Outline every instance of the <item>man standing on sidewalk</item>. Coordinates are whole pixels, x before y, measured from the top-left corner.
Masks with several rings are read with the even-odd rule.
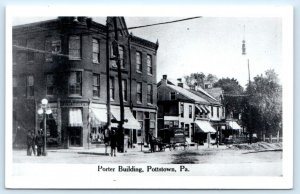
[[[107,127],[104,131],[104,137],[105,151],[105,155],[108,155],[108,147],[110,144],[110,132],[108,128]]]
[[[34,155],[36,154],[35,151],[35,136],[33,131],[31,129],[29,132],[28,130],[27,139],[27,155],[30,156],[32,155],[32,151]]]

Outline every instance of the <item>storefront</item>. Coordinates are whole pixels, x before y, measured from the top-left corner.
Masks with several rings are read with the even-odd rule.
[[[202,143],[207,142],[209,145],[211,142],[211,134],[216,134],[217,131],[213,128],[208,120],[196,120],[195,123],[195,141],[199,143],[200,144],[204,144]]]

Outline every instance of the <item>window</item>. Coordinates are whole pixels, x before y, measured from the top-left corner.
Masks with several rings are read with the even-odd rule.
[[[153,86],[149,84],[148,83],[147,89],[148,93],[147,91],[147,103],[153,104],[151,103],[153,103]]]
[[[114,100],[115,96],[115,86],[113,85],[115,85],[114,81],[114,77],[110,77],[110,99],[113,100]]]
[[[46,77],[46,95],[54,95],[54,75],[52,74],[47,74]]]
[[[77,60],[81,58],[81,43],[80,36],[70,36],[69,39],[69,59],[72,60]]]
[[[100,61],[100,53],[99,40],[95,39],[92,40],[93,44],[93,49],[92,47],[93,51],[93,62],[95,63],[99,63]]]
[[[82,85],[81,72],[77,72],[73,71],[75,72],[70,72],[68,83],[68,87],[69,95],[77,95],[81,96],[82,94]]]
[[[137,103],[142,103],[142,83],[137,83]]]
[[[182,102],[180,105],[180,113],[181,117],[184,117],[184,104]]]
[[[123,70],[125,68],[124,53],[124,47],[123,46],[119,46],[119,54],[120,66]]]
[[[150,75],[152,75],[152,57],[149,55],[147,55],[147,73]]]
[[[175,92],[171,92],[170,94],[171,98],[171,100],[175,100],[176,98],[176,93]]]
[[[219,117],[219,107],[217,107],[217,117]]]
[[[98,97],[99,99],[100,95],[100,75],[98,74],[93,74],[93,97]]]
[[[142,72],[142,56],[141,52],[136,52],[136,71],[138,72]]]
[[[26,46],[28,50],[27,55],[27,61],[29,62],[33,62],[34,60],[34,53],[33,49],[35,49],[34,41],[35,43],[34,39],[27,39],[26,42]]]
[[[30,76],[27,76],[26,85],[26,89],[27,97],[33,97],[34,95],[34,77],[32,75],[28,75]]]
[[[17,87],[18,85],[16,76],[13,76],[13,97],[16,97],[17,93]]]
[[[192,118],[192,105],[189,105],[189,118]]]
[[[211,116],[213,117],[214,116],[213,107],[212,105],[211,107]]]
[[[141,133],[142,130],[138,130],[137,136],[139,136],[139,138],[142,134],[142,131]],[[137,121],[140,123],[141,129],[143,129],[143,121]]]
[[[32,51],[28,51],[27,56],[27,61],[29,62],[33,62],[34,60],[34,52]]]
[[[123,79],[122,82],[122,86],[123,100],[126,101],[127,101],[127,80]]]
[[[48,39],[47,41],[46,39],[45,46],[46,53],[45,55],[45,59],[47,62],[51,62],[52,60],[52,55],[55,54],[61,53],[61,41],[59,40],[52,40]]]
[[[184,133],[186,137],[189,137],[189,124],[185,124],[185,126]]]

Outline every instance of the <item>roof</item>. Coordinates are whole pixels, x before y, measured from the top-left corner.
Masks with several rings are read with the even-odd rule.
[[[206,93],[202,93],[202,92],[189,89],[189,91],[208,101],[210,103],[214,104],[221,105],[221,104],[218,100],[214,98],[210,95],[205,92]]]
[[[188,90],[184,88],[177,86],[173,85],[169,85],[168,83],[167,87],[169,87],[174,90],[175,90],[186,97],[191,99],[197,102],[208,104],[209,102],[203,98],[197,95],[196,95]]]
[[[223,92],[222,88],[218,87],[213,87],[215,88],[210,88],[204,90],[216,99],[219,100],[220,100],[220,96],[224,93]]]

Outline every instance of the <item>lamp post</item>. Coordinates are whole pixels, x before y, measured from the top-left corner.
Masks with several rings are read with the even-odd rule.
[[[44,136],[44,140],[43,155],[46,156],[47,154],[46,146],[47,140],[47,130],[46,119],[46,115],[48,115],[52,113],[52,111],[48,105],[48,100],[44,98],[44,99],[41,100],[41,104],[39,109],[38,110],[38,114],[43,115],[43,120]]]

